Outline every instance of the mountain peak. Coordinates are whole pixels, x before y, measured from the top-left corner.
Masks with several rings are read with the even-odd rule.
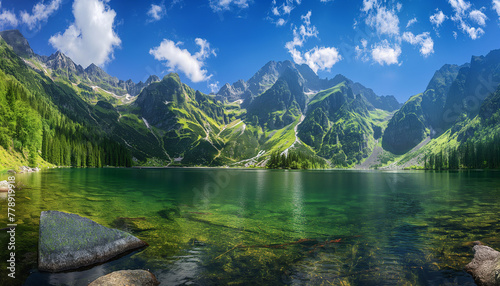
[[[0,36],[4,39],[7,44],[12,47],[12,48],[17,55],[21,57],[31,57],[35,55],[28,42],[26,39],[19,30],[8,30],[0,32]]]
[[[92,63],[84,70],[87,72],[98,72],[102,71],[102,69],[93,63]]]
[[[153,75],[149,76],[149,77],[146,82],[146,85],[148,85],[155,82],[160,82],[161,80],[158,76],[154,75]]]

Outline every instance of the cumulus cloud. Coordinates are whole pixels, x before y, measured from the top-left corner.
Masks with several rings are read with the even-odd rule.
[[[400,64],[398,59],[401,54],[401,49],[399,45],[395,44],[391,46],[387,40],[385,40],[380,43],[374,46],[371,52],[372,59],[381,65]]]
[[[244,9],[249,7],[249,4],[250,0],[209,0],[210,7],[211,7],[214,12],[218,12],[230,10],[233,6],[240,9]]]
[[[399,19],[396,14],[395,10],[390,10],[385,7],[381,6],[377,6],[374,8],[369,8],[372,10],[376,10],[372,13],[370,13],[366,19],[366,24],[371,27],[375,29],[379,35],[384,35],[395,36],[399,35]]]
[[[377,4],[377,0],[363,0],[363,5],[361,10],[365,12],[368,12],[376,7],[378,3]]]
[[[297,62],[299,64],[307,64],[316,74],[320,70],[325,70],[329,71],[334,65],[342,59],[342,58],[338,51],[335,47],[315,47],[304,54],[303,59]]]
[[[49,40],[50,44],[70,57],[77,63],[85,67],[93,63],[97,65],[102,66],[113,58],[113,52],[115,48],[120,46],[121,40],[114,31],[113,26],[116,14],[105,2],[97,0],[76,0],[73,4],[73,14],[75,18],[75,22],[68,27],[63,34],[59,33],[53,36]]]
[[[33,29],[37,28],[41,23],[45,21],[55,12],[59,9],[62,4],[62,0],[53,0],[48,4],[44,4],[43,1],[36,4],[33,6],[31,14],[23,10],[20,14],[21,21],[29,27],[29,29]]]
[[[469,14],[469,18],[481,26],[485,26],[486,25],[486,21],[488,18],[482,11],[478,10],[472,10]]]
[[[500,0],[493,0],[492,2],[493,8],[496,12],[500,19]]]
[[[449,3],[452,7],[455,10],[456,14],[453,18],[459,17],[463,17],[465,14],[465,13],[471,6],[470,2],[469,2],[462,0],[448,0]]]
[[[442,12],[443,11],[437,10],[438,11],[434,14],[430,16],[430,21],[436,28],[440,27],[442,23],[446,20],[447,16]]]
[[[160,46],[150,49],[149,53],[158,61],[166,61],[165,65],[173,72],[178,70],[185,74],[192,82],[198,82],[205,81],[211,78],[212,74],[208,75],[208,71],[203,68],[205,64],[205,60],[212,55],[216,56],[215,50],[211,49],[209,42],[204,39],[196,38],[195,41],[200,48],[200,50],[194,54],[192,54],[186,49],[179,48],[184,43],[180,42],[176,43],[170,40],[165,39],[161,42]]]
[[[18,24],[18,20],[15,14],[11,11],[5,10],[7,9],[2,9],[1,0],[0,3],[0,30],[2,30],[7,27],[16,27]]]
[[[166,16],[166,10],[164,6],[162,5],[151,4],[151,6],[147,13],[147,14],[150,18],[151,16],[150,21],[158,21],[162,19],[165,14]]]
[[[468,25],[464,22],[461,22],[460,27],[462,30],[464,32],[469,35],[469,37],[473,40],[475,40],[481,37],[485,33],[483,29],[482,28],[478,28],[472,27]]]
[[[408,28],[412,26],[413,25],[419,21],[415,18],[414,18],[410,20],[409,20],[406,26],[406,28]]]
[[[320,70],[329,70],[338,62],[342,59],[342,58],[338,51],[335,47],[315,47],[303,53],[296,48],[302,47],[307,40],[312,37],[317,37],[318,31],[316,27],[312,25],[310,19],[312,14],[310,10],[306,15],[301,16],[303,23],[300,27],[294,27],[293,32],[294,37],[292,41],[286,43],[285,47],[291,55],[295,63],[300,64],[306,64],[316,73]]]
[[[403,35],[403,40],[411,44],[412,45],[418,45],[422,48],[420,48],[420,53],[425,57],[429,56],[430,54],[434,53],[434,43],[431,37],[429,32],[427,32],[417,35],[412,34],[414,33],[409,32],[405,32]]]
[[[471,3],[464,0],[448,0],[448,2],[454,10],[454,14],[451,18],[457,25],[461,29],[463,33],[467,34],[470,38],[474,40],[479,38],[486,32],[480,27],[474,27],[466,20],[469,19],[481,26],[485,26],[487,18],[485,14],[480,10],[473,9],[473,10],[469,12],[472,6]]]

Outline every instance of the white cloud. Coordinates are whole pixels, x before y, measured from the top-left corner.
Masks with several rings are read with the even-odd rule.
[[[500,17],[500,0],[494,0],[492,1],[493,9],[495,10],[499,17]]]
[[[430,16],[430,22],[436,27],[440,27],[440,26],[447,18],[447,17],[442,11],[438,10],[436,10],[438,11],[434,14]]]
[[[312,14],[311,10],[305,15],[301,16],[301,20],[305,23],[299,27],[300,28],[294,27],[293,31],[293,35],[294,35],[293,41],[289,42],[286,43],[285,47],[289,50],[291,50],[298,46],[298,47],[302,47],[304,42],[309,38],[312,37],[317,37],[318,33],[318,32],[317,28],[313,25],[311,25],[310,18]]]
[[[486,25],[486,21],[488,18],[482,11],[478,10],[472,10],[469,14],[469,18],[481,26],[485,26]]]
[[[213,94],[217,93],[220,89],[219,85],[219,81],[217,81],[213,83],[208,83],[208,87],[210,90],[212,94]]]
[[[204,60],[208,58],[212,55],[217,56],[215,50],[211,49],[210,46],[209,42],[207,40],[199,38],[196,38],[195,41],[196,44],[200,47],[200,51],[194,54],[196,55],[194,55],[197,59],[202,60]]]
[[[415,18],[414,18],[410,20],[409,20],[406,26],[406,28],[409,28],[410,27],[414,24],[418,22],[419,21]]]
[[[399,45],[395,43],[392,47],[386,39],[380,43],[374,46],[371,52],[372,59],[381,65],[388,64],[386,65],[396,64],[400,64],[398,59],[401,54],[401,49]]]
[[[16,27],[18,24],[18,20],[13,12],[5,9],[1,9],[1,0],[0,3],[0,29],[2,30],[6,27]]]
[[[338,51],[335,47],[315,47],[305,53],[303,61],[296,62],[299,64],[306,63],[315,73],[319,70],[325,70],[329,71],[334,65],[342,59],[342,58]]]
[[[55,12],[59,9],[62,3],[62,0],[52,0],[51,4],[44,4],[43,1],[36,4],[34,6],[32,9],[32,14],[31,14],[23,10],[20,14],[21,21],[29,27],[29,29],[33,29],[38,27],[40,23],[45,21]]]
[[[375,28],[378,34],[382,35],[386,34],[390,36],[395,36],[399,35],[399,19],[394,10],[389,10],[385,7],[376,7],[376,13],[372,13],[368,16],[366,20],[366,24],[373,28]]]
[[[151,8],[148,10],[147,15],[151,17],[150,21],[158,21],[162,19],[165,14],[166,16],[166,10],[164,6],[157,5],[155,4],[151,4]]]
[[[113,52],[116,47],[120,46],[121,41],[113,29],[114,20],[117,14],[105,2],[97,0],[76,0],[73,4],[73,13],[75,18],[75,22],[69,26],[63,34],[59,33],[53,36],[49,40],[50,44],[70,57],[77,63],[85,67],[92,63],[101,66],[110,61],[113,57]]]
[[[420,53],[425,57],[429,56],[430,54],[434,53],[434,43],[431,37],[429,32],[426,32],[415,36],[413,33],[409,32],[405,32],[403,35],[403,40],[411,44],[412,45],[420,45]]]
[[[398,2],[396,5],[396,8],[399,13],[402,9],[402,4]]]
[[[458,36],[458,33],[455,31],[453,31],[453,36],[456,40]]]
[[[365,39],[361,39],[361,48],[360,46],[356,46],[355,48],[356,56],[357,59],[361,59],[364,63],[365,62],[369,61],[368,53],[368,49],[367,47],[368,45],[368,41]]]
[[[469,9],[472,7],[471,3],[464,0],[447,0],[452,7],[455,13],[451,18],[458,26],[462,31],[464,33],[468,35],[471,39],[475,40],[481,37],[486,32],[480,27],[473,27],[466,21],[468,17],[469,18],[481,26],[485,26],[487,17],[479,10],[473,10],[468,13]]]
[[[465,13],[471,6],[470,2],[469,2],[462,0],[448,0],[449,3],[455,11],[456,13],[455,17],[463,17]]]
[[[318,31],[316,27],[312,25],[310,19],[312,14],[310,10],[306,15],[301,16],[303,23],[299,28],[294,27],[293,32],[294,37],[292,41],[286,43],[285,47],[291,55],[295,63],[300,64],[307,64],[315,73],[319,70],[329,70],[338,62],[342,59],[342,58],[338,51],[335,47],[315,47],[304,53],[298,50],[297,47],[302,47],[307,39],[313,37],[317,37]]]
[[[368,12],[376,7],[378,4],[377,0],[363,0],[363,6],[361,10],[365,12]]]
[[[200,47],[200,51],[193,55],[188,50],[180,48],[181,42],[175,43],[172,40],[164,39],[159,46],[151,49],[149,52],[157,61],[166,61],[165,65],[172,71],[178,70],[182,72],[193,82],[198,82],[205,81],[211,78],[213,75],[208,75],[208,71],[202,68],[205,64],[204,60],[212,55],[216,56],[215,52],[210,48],[210,44],[205,39],[197,38],[195,40],[196,44]]]
[[[320,2],[325,3],[329,2],[333,2],[335,0],[320,0]]]
[[[288,21],[285,19],[288,19],[292,11],[295,9],[296,5],[300,5],[301,4],[301,0],[285,0],[279,5],[278,5],[276,0],[271,1],[271,12],[268,17],[268,21],[269,20],[277,26],[283,26]]]
[[[472,27],[468,25],[464,22],[461,22],[461,28],[465,33],[469,35],[469,37],[473,40],[475,40],[481,37],[485,33],[483,29],[482,28],[478,28]]]
[[[230,10],[232,7],[236,7],[240,9],[244,9],[249,7],[249,4],[250,0],[209,0],[210,6],[214,12],[218,12]]]

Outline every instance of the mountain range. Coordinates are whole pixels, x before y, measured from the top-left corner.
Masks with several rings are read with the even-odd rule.
[[[370,89],[339,74],[330,79],[321,79],[306,65],[297,65],[290,61],[268,62],[248,80],[239,80],[231,85],[226,83],[216,94],[205,94],[182,83],[178,75],[173,72],[161,78],[153,75],[145,82],[124,81],[111,76],[94,64],[84,68],[59,51],[49,56],[36,55],[18,30],[0,32],[0,79],[0,107],[6,112],[0,123],[1,151],[10,156],[25,157],[33,164],[42,161],[58,165],[92,166],[97,165],[202,166],[264,166],[272,154],[305,153],[323,160],[332,167],[359,167],[364,168],[388,166],[398,168],[414,165],[424,166],[428,156],[488,138],[485,129],[497,134],[497,125],[489,119],[498,117],[498,86],[500,82],[500,50],[493,51],[483,57],[472,57],[471,62],[460,66],[446,65],[436,72],[424,92],[412,97],[402,105],[392,96],[378,96]],[[35,139],[23,138],[23,128],[32,133]],[[32,127],[30,122],[37,122],[41,135]],[[22,118],[24,114],[30,114],[31,121]]]

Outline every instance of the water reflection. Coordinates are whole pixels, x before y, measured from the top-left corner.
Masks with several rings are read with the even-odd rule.
[[[263,285],[274,285],[286,282],[301,285],[319,284],[386,285],[471,285],[471,277],[461,271],[469,259],[472,253],[463,243],[482,239],[495,248],[500,248],[499,227],[500,198],[499,173],[413,172],[290,171],[234,170],[227,184],[220,184],[219,192],[204,204],[193,204],[193,189],[215,182],[213,170],[185,169],[153,170],[65,169],[17,177],[32,188],[23,190],[18,209],[24,224],[19,233],[23,235],[21,256],[29,257],[25,273],[32,272],[25,285],[84,285],[101,275],[124,269],[151,269],[165,285],[195,284],[204,285],[219,281],[241,283],[260,276]],[[117,217],[134,218],[133,233],[151,244],[145,250],[87,270],[54,274],[36,272],[36,246],[40,211],[49,209],[73,212],[110,226]],[[261,246],[294,241],[300,238],[313,239],[311,243],[275,248]],[[180,215],[168,218],[157,213],[168,208],[179,210]],[[254,247],[235,249],[217,259],[213,259],[240,244]],[[289,278],[280,281],[281,274]],[[2,211],[0,218],[5,219]]]

